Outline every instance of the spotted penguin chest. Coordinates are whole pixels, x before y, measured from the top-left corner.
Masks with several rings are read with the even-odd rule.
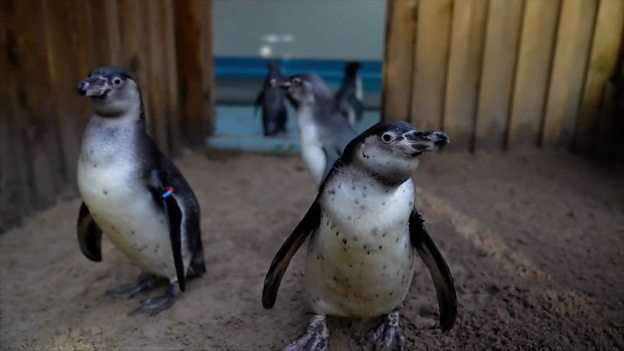
[[[334,189],[334,198],[327,197],[323,208],[319,230],[309,239],[306,263],[306,287],[308,298],[313,310],[318,313],[355,318],[368,318],[384,314],[399,306],[407,294],[413,276],[413,259],[414,255],[410,241],[407,223],[413,202],[411,193],[387,198],[372,198],[354,197],[352,190],[348,195],[340,194],[340,190]]]
[[[175,278],[175,270],[169,236],[168,223],[164,213],[156,204],[140,177],[141,172],[134,167],[132,163],[111,160],[106,164],[95,165],[93,161],[87,156],[81,156],[78,168],[78,183],[80,192],[95,221],[110,241],[129,258],[131,262],[148,272],[170,278]]]

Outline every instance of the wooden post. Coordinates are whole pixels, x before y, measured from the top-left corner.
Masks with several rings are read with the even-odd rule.
[[[507,146],[538,146],[539,138],[551,71],[553,53],[560,7],[560,0],[526,0],[518,61],[516,69],[510,117],[510,122],[508,127]]]
[[[388,0],[387,3],[384,64],[383,71],[382,114],[382,120],[410,120],[410,104],[412,93],[413,60],[415,40],[416,10],[417,0]]]
[[[591,49],[588,68],[583,88],[580,108],[576,125],[573,148],[576,151],[589,152],[597,141],[600,110],[606,83],[614,71],[621,42],[622,30],[624,23],[624,0],[601,0],[598,11]]]
[[[476,121],[477,103],[479,82],[481,75],[487,6],[487,0],[471,0],[469,1],[456,1],[453,16],[449,64],[445,96],[445,104],[443,120],[443,129],[451,136],[453,144],[465,149],[473,149],[473,139]]]
[[[185,139],[189,145],[196,147],[204,145],[204,138],[209,131],[212,115],[212,81],[205,80],[212,80],[212,57],[206,57],[211,51],[207,48],[212,42],[202,43],[211,37],[210,12],[211,1],[189,0],[176,0],[174,4],[175,12],[175,24],[177,55],[178,83],[180,98],[179,103],[183,121]]]
[[[580,101],[583,79],[585,73],[594,25],[598,2],[594,0],[564,0],[562,6],[561,15],[557,37],[557,42],[547,102],[542,135],[542,145],[548,146],[561,145],[570,146],[572,141],[578,108]]]
[[[509,0],[507,1],[490,1],[489,5],[481,81],[479,94],[475,135],[475,149],[484,148],[503,148],[504,140],[510,106],[516,61],[518,53],[518,43],[523,15],[524,0]]]
[[[411,122],[420,129],[440,129],[442,122],[442,117],[444,113],[444,101],[449,54],[449,44],[453,6],[453,0],[420,0],[418,6],[417,33],[414,60],[414,82],[412,86]]]

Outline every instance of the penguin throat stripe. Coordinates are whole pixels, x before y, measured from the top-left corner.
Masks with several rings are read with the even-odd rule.
[[[162,194],[162,198],[164,199],[170,196],[174,193],[175,193],[175,189],[173,187],[169,186],[165,188],[165,192]]]

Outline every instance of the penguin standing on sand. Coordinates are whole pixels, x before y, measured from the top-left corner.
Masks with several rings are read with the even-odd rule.
[[[362,81],[359,75],[360,63],[352,61],[345,65],[344,76],[341,85],[334,98],[337,108],[344,117],[348,120],[350,125],[353,126],[362,119],[364,110],[363,99]]]
[[[102,233],[142,271],[137,283],[108,291],[106,295],[127,295],[131,297],[152,287],[161,279],[169,283],[164,295],[146,300],[134,311],[155,314],[171,306],[179,290],[184,291],[187,277],[200,275],[205,272],[205,268],[200,228],[200,210],[198,202],[190,186],[174,164],[160,152],[153,140],[146,134],[141,93],[136,80],[118,67],[99,67],[77,86],[79,94],[91,98],[94,112],[84,132],[78,164],[78,187],[83,200],[79,213],[77,230],[80,247],[86,257],[94,261],[101,261],[101,243]]]
[[[282,78],[278,65],[274,62],[267,64],[268,72],[263,83],[263,86],[256,99],[254,105],[256,110],[262,106],[262,115],[263,131],[265,136],[273,136],[286,133],[286,125],[288,114],[286,104],[286,98],[284,92],[280,89],[278,85]]]
[[[299,129],[302,155],[317,185],[322,183],[335,161],[339,158],[347,144],[357,135],[337,109],[330,90],[318,75],[314,74],[292,75],[285,81],[281,83],[281,87],[287,90],[287,96],[296,110]]]
[[[417,164],[417,157],[427,151],[439,150],[449,142],[444,132],[420,132],[403,122],[382,123],[372,127],[350,142],[341,158],[337,161],[323,183],[313,204],[276,254],[265,279],[262,301],[265,308],[272,308],[276,300],[280,283],[292,257],[304,242],[308,242],[304,282],[307,302],[314,315],[305,334],[284,349],[290,351],[322,351],[328,348],[329,332],[325,320],[327,315],[361,319],[381,317],[380,325],[369,334],[373,350],[403,350],[404,341],[399,328],[399,307],[407,295],[413,275],[414,249],[418,252],[430,272],[437,294],[440,312],[440,327],[445,331],[451,329],[456,319],[457,301],[453,279],[447,263],[424,227],[423,219],[414,206],[414,186],[409,174]]]

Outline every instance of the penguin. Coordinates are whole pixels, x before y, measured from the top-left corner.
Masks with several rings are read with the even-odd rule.
[[[263,86],[254,102],[254,112],[262,106],[262,114],[263,132],[265,136],[273,136],[286,133],[286,125],[288,114],[286,104],[286,98],[283,91],[277,85],[283,79],[278,66],[275,62],[267,63],[268,71],[263,83]]]
[[[304,288],[307,304],[314,314],[304,335],[287,346],[285,350],[323,351],[328,349],[329,331],[326,324],[326,316],[360,319],[380,318],[380,323],[369,335],[373,350],[403,350],[404,341],[399,328],[399,309],[409,290],[414,270],[414,249],[421,257],[429,271],[436,289],[440,313],[440,327],[445,332],[453,327],[457,313],[457,300],[453,277],[443,256],[425,228],[423,218],[414,205],[414,186],[410,174],[418,162],[418,157],[425,152],[439,150],[449,142],[448,135],[438,131],[419,131],[404,122],[379,122],[351,141],[322,184],[314,202],[276,254],[265,277],[262,299],[263,306],[268,310],[274,306],[281,280],[287,269],[290,261],[302,244],[307,241],[307,254],[305,260]]]
[[[78,84],[78,94],[90,98],[94,112],[90,118],[83,135],[77,170],[78,189],[83,201],[80,207],[77,226],[77,235],[81,251],[89,259],[97,262],[102,260],[101,243],[103,233],[134,265],[143,270],[136,283],[107,291],[107,295],[132,297],[151,288],[162,279],[169,285],[163,295],[145,300],[131,314],[139,312],[153,315],[172,306],[179,292],[184,291],[187,278],[201,275],[206,272],[200,226],[200,207],[191,187],[171,160],[162,154],[155,143],[145,131],[145,119],[140,88],[136,80],[119,67],[99,67]]]
[[[343,79],[340,87],[334,97],[335,104],[342,115],[348,120],[350,125],[353,126],[358,122],[362,120],[364,110],[363,97],[362,80],[358,73],[360,68],[360,62],[350,61],[345,66]]]
[[[299,131],[302,157],[311,173],[316,184],[320,185],[328,173],[335,161],[339,158],[347,144],[356,136],[356,132],[342,116],[336,107],[330,90],[320,77],[315,74],[292,75],[279,85],[287,91],[287,96],[296,111]]]

